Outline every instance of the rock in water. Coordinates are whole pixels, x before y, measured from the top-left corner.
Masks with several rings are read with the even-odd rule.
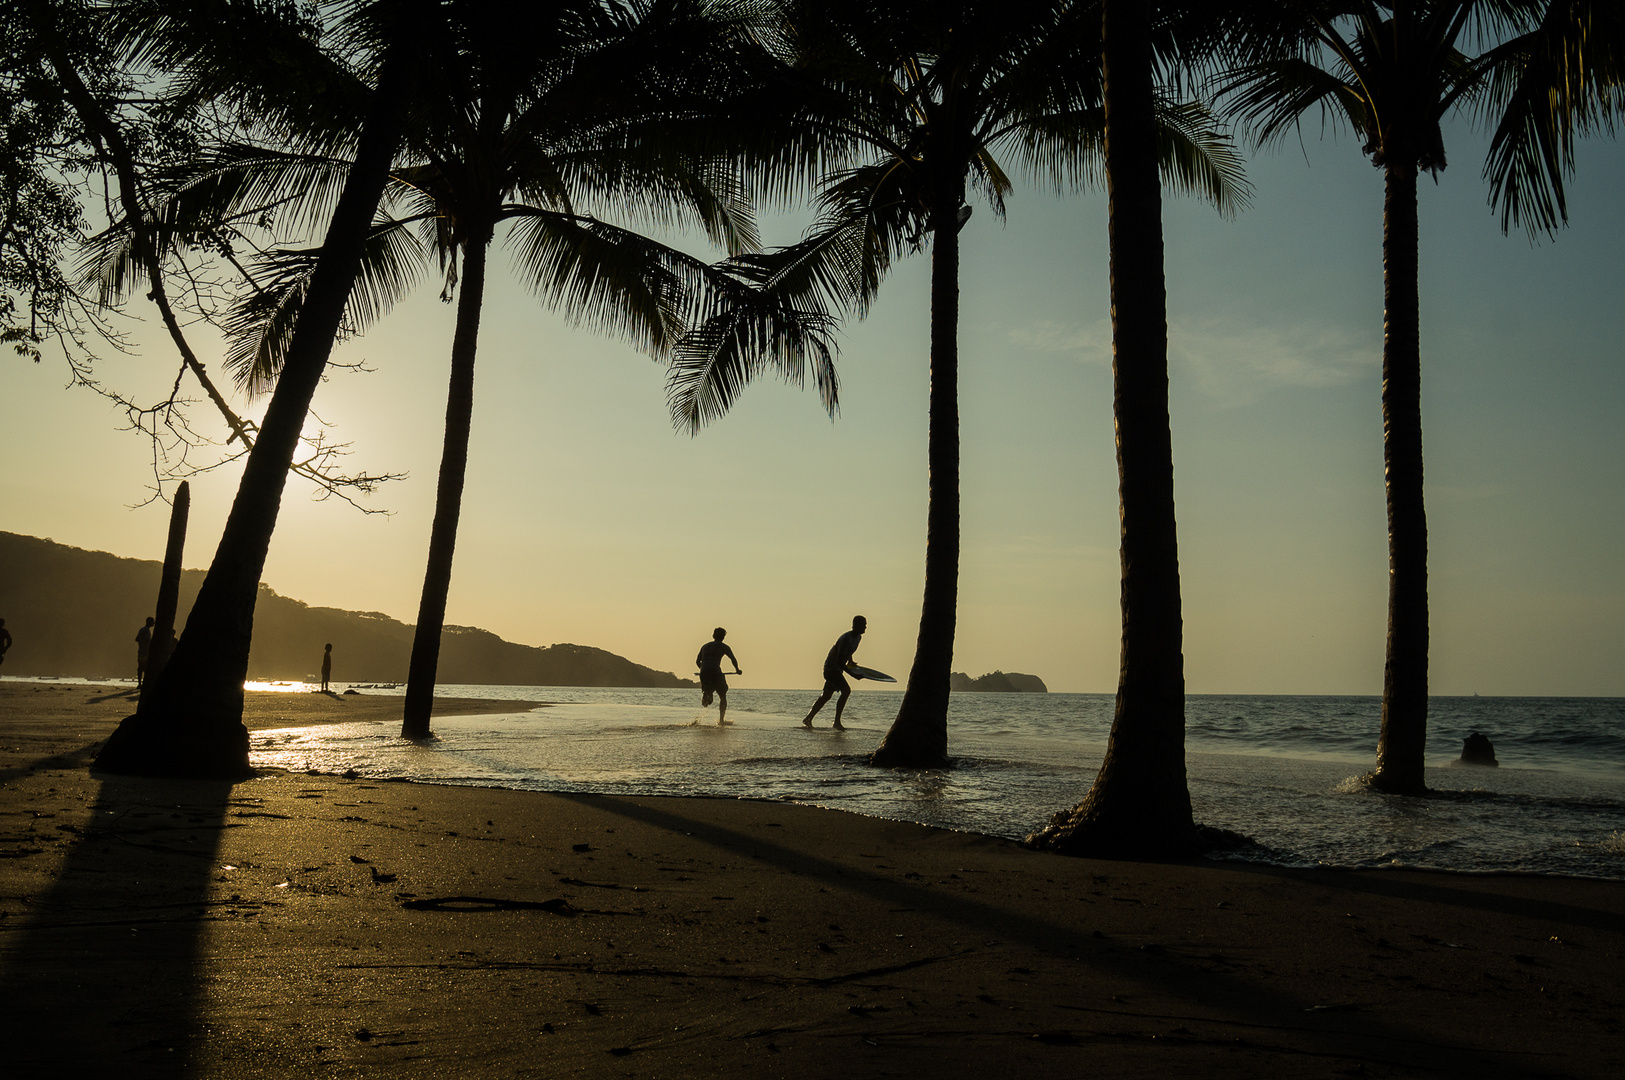
[[[1463,749],[1459,761],[1464,764],[1494,767],[1498,765],[1493,746],[1487,737],[1477,732],[1473,732],[1464,741]]]

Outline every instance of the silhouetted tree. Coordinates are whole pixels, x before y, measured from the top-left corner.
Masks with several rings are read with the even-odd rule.
[[[427,737],[466,469],[473,403],[473,376],[488,249],[500,226],[512,222],[507,238],[533,288],[574,318],[627,337],[657,353],[668,347],[678,327],[671,250],[593,216],[593,209],[656,221],[696,224],[733,253],[755,243],[754,227],[733,173],[692,153],[665,153],[660,141],[625,138],[629,122],[646,130],[667,108],[654,94],[638,93],[639,63],[671,48],[659,36],[674,31],[669,10],[640,22],[634,14],[591,3],[516,9],[458,4],[455,20],[465,43],[457,58],[467,66],[455,83],[467,96],[449,101],[445,120],[420,138],[422,165],[400,172],[400,182],[421,193],[436,230],[434,247],[452,267],[462,263],[445,438],[426,573],[414,637],[402,735]]]
[[[1000,157],[1013,158],[1040,183],[1077,187],[1097,174],[1102,126],[1099,5],[1026,0],[1003,2],[846,0],[816,3],[789,4],[780,68],[763,95],[797,104],[804,124],[827,148],[819,179],[821,219],[803,242],[744,265],[766,289],[797,298],[803,308],[843,308],[863,314],[895,256],[930,245],[932,254],[927,544],[924,595],[917,647],[897,718],[871,761],[881,766],[940,767],[948,765],[946,717],[956,619],[959,542],[957,347],[959,234],[971,211],[965,197],[973,190],[1001,218],[1012,186]],[[1149,98],[1152,181],[1160,162],[1175,187],[1209,196],[1227,209],[1244,196],[1238,162],[1202,107]],[[723,413],[752,373],[748,359],[699,334],[673,369],[673,415],[692,430]]]
[[[1029,845],[1068,854],[1147,856],[1190,852],[1198,845],[1185,771],[1182,619],[1168,398],[1167,327],[1160,188],[1156,167],[1152,4],[1145,0],[1104,0],[1102,25],[1103,67],[1105,74],[1105,155],[1109,198],[1114,394],[1120,484],[1122,641],[1119,681],[1113,725],[1099,775],[1081,803],[1026,840]]]
[[[356,6],[349,28],[354,37],[373,46],[365,53],[378,59],[371,103],[356,145],[355,165],[349,170],[326,231],[322,259],[313,276],[256,444],[251,452],[220,543],[175,653],[136,713],[121,724],[99,753],[96,766],[107,771],[156,775],[230,777],[248,774],[248,738],[241,719],[255,599],[286,479],[311,400],[331,352],[370,227],[399,140],[412,77],[413,35],[422,29],[427,0],[380,0]],[[207,48],[227,26],[216,24],[181,27],[205,38],[205,46],[192,53],[193,62],[207,65],[217,60]]]
[[[363,257],[363,295],[350,306],[349,327],[362,328],[403,296],[427,259],[438,258],[446,273],[444,297],[458,302],[442,464],[404,708],[403,737],[428,736],[472,426],[474,366],[490,244],[504,239],[533,290],[573,319],[626,337],[657,355],[670,348],[708,271],[703,262],[606,219],[696,227],[731,254],[755,246],[755,228],[734,164],[668,130],[715,106],[714,48],[729,48],[738,28],[689,4],[626,9],[582,0],[572,4],[516,9],[469,2],[446,4],[445,91],[416,114],[385,200],[393,215],[376,224]],[[275,279],[239,312],[233,327],[242,335],[234,355],[243,382],[253,387],[273,384],[318,251],[275,252],[267,261]],[[213,198],[235,207],[263,185],[305,192],[328,161],[294,158],[246,146],[212,164]]]
[[[1575,139],[1588,134],[1613,132],[1614,117],[1625,104],[1625,5],[1613,0],[1418,0],[1408,3],[1268,1],[1243,6],[1237,41],[1258,59],[1229,73],[1223,91],[1263,143],[1297,130],[1299,118],[1312,108],[1346,122],[1364,141],[1363,150],[1384,173],[1384,333],[1382,405],[1389,544],[1389,601],[1381,728],[1373,787],[1392,793],[1423,793],[1428,687],[1427,531],[1423,489],[1417,178],[1446,167],[1442,121],[1462,110],[1494,130],[1484,172],[1505,231],[1515,224],[1550,233],[1567,217],[1562,180],[1573,168]]]

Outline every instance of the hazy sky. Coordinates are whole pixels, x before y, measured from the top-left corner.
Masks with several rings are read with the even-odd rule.
[[[824,653],[856,612],[870,619],[859,661],[905,677],[913,653],[923,581],[929,257],[912,257],[887,281],[870,318],[843,331],[841,416],[829,421],[814,395],[767,382],[749,388],[733,414],[692,439],[671,429],[660,366],[627,346],[570,328],[515,286],[498,251],[482,331],[470,470],[447,620],[528,644],[585,643],[684,674],[714,625],[726,625],[750,687],[817,686]],[[1193,693],[1381,693],[1387,556],[1380,442],[1381,176],[1347,138],[1253,156],[1254,207],[1227,222],[1199,203],[1171,200],[1165,206],[1174,434],[1188,690]],[[1569,203],[1571,226],[1551,242],[1503,236],[1485,201],[1482,140],[1460,128],[1449,134],[1452,168],[1421,185],[1423,397],[1431,564],[1432,688],[1436,694],[1625,695],[1625,146],[1604,140],[1584,146]],[[1020,189],[1004,226],[980,206],[962,234],[961,392],[963,547],[955,670],[1035,672],[1055,691],[1113,691],[1119,642],[1116,473],[1113,447],[1105,197]],[[355,447],[355,468],[411,473],[370,500],[393,514],[367,516],[291,481],[264,576],[270,587],[303,601],[415,620],[439,459],[454,307],[436,302],[437,281],[337,357],[375,370],[331,372],[315,410]],[[145,444],[90,392],[64,389],[63,367],[0,360],[6,467],[0,477],[0,528],[127,556],[161,559],[168,507],[138,507],[151,476]],[[235,470],[195,477],[187,566],[208,565],[238,479]],[[99,369],[110,384],[158,395],[175,367],[162,343]]]

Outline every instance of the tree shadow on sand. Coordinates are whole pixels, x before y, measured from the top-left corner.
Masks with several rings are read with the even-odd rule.
[[[29,911],[21,926],[5,934],[0,976],[7,991],[7,1071],[16,1076],[88,1076],[115,1065],[122,1076],[186,1076],[192,1071],[193,1054],[203,1036],[201,969],[211,881],[219,873],[218,856],[232,784],[226,782],[154,780],[104,776],[86,815],[61,812],[53,830],[68,847],[53,879],[41,892],[21,897]]]
[[[997,886],[984,897],[957,894],[890,867],[892,874],[829,860],[799,846],[793,836],[759,837],[683,814],[681,802],[656,805],[638,799],[593,800],[595,808],[744,855],[807,879],[808,889],[865,895],[890,911],[911,911],[921,927],[958,926],[976,935],[1019,943],[1044,952],[1067,971],[1063,984],[1132,985],[1166,1004],[1150,1013],[1084,993],[1050,1005],[1071,1015],[1066,1027],[1043,1028],[1030,1038],[1060,1046],[1143,1040],[1162,1059],[1167,1075],[1196,1074],[1245,1050],[1270,1063],[1317,1061],[1324,1069],[1309,1076],[1376,1069],[1387,1075],[1480,1073],[1514,1078],[1550,1075],[1537,1049],[1498,1050],[1472,1030],[1442,1031],[1437,1018],[1411,1017],[1382,1008],[1382,995],[1360,987],[1370,1000],[1312,1000],[1286,983],[1217,954],[1213,947],[1186,939],[1186,931],[1163,931],[1164,941],[1117,940],[1092,929],[1086,908],[1041,913],[1016,911]],[[1476,906],[1502,913],[1553,915],[1549,902],[1490,899],[1444,883],[1385,881],[1321,875],[1303,895],[1342,889],[1473,910]],[[864,979],[926,965],[960,963],[977,950],[947,948],[937,930],[924,931],[939,947],[912,963],[856,972],[851,978]],[[1305,879],[1277,868],[1227,862],[1223,868],[1235,875]],[[1104,860],[1063,860],[1116,875],[1131,874],[1135,863]],[[980,1000],[996,1007],[1016,1007],[983,994]],[[1339,984],[1338,992],[1353,995],[1357,988]]]

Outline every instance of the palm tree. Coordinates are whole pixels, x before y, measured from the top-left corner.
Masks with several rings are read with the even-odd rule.
[[[508,236],[533,287],[579,318],[630,338],[657,353],[671,345],[677,326],[668,249],[585,214],[593,204],[645,219],[695,222],[733,255],[755,244],[754,227],[731,172],[686,153],[652,155],[644,142],[616,137],[631,112],[646,126],[651,105],[659,118],[667,107],[625,92],[635,61],[670,48],[671,10],[623,14],[594,4],[579,13],[526,8],[534,25],[515,26],[516,12],[471,6],[459,10],[468,68],[456,82],[468,97],[453,104],[445,125],[426,134],[419,151],[426,164],[398,173],[399,181],[419,193],[436,229],[435,247],[454,269],[460,252],[462,265],[444,446],[427,567],[411,655],[402,735],[427,737],[466,468],[473,402],[473,376],[488,249],[501,223],[515,224]],[[597,105],[597,114],[583,113],[583,100]]]
[[[355,164],[348,174],[327,227],[322,261],[312,276],[279,381],[246,466],[219,547],[189,617],[185,632],[167,666],[143,697],[137,713],[122,723],[97,756],[97,768],[124,773],[232,778],[248,774],[248,736],[241,719],[255,599],[283,488],[310,402],[325,367],[356,275],[360,255],[400,137],[413,75],[408,64],[429,0],[381,0],[352,6],[345,31],[372,60],[374,75],[368,110],[356,144]],[[263,49],[265,38],[245,35],[244,25],[218,21],[229,13],[214,11],[215,22],[170,22],[185,40],[167,46],[203,78],[221,73],[219,50],[230,51],[249,42]]]
[[[947,767],[946,717],[956,620],[959,541],[957,350],[959,231],[972,211],[965,198],[974,191],[1002,218],[1012,184],[999,157],[1007,153],[1039,180],[1059,187],[1079,185],[1094,176],[1102,122],[1099,6],[1031,0],[995,3],[931,0],[902,3],[849,1],[790,4],[781,60],[770,94],[798,104],[829,155],[820,192],[821,219],[803,242],[747,265],[765,289],[796,298],[805,308],[844,307],[862,314],[895,255],[930,245],[932,254],[927,546],[924,596],[916,651],[897,718],[870,760],[878,766]],[[1161,163],[1175,187],[1208,195],[1228,209],[1245,197],[1237,160],[1199,107],[1154,100],[1151,168]],[[740,358],[704,340],[680,354],[672,379],[674,416],[692,431],[727,408],[751,372]]]
[[[1121,514],[1122,620],[1121,662],[1114,720],[1100,772],[1083,801],[1025,840],[1029,846],[1075,855],[1184,855],[1198,846],[1185,770],[1182,615],[1173,488],[1172,443],[1168,409],[1167,324],[1160,188],[1156,167],[1155,100],[1152,5],[1146,0],[1106,0],[1102,5],[1102,61],[1105,74],[1105,154],[1109,201],[1114,390]]]
[[[1363,149],[1384,173],[1384,334],[1382,407],[1389,542],[1389,614],[1377,767],[1368,780],[1377,790],[1407,794],[1424,793],[1428,682],[1427,530],[1423,491],[1417,181],[1420,171],[1436,173],[1446,166],[1442,120],[1461,110],[1494,129],[1485,172],[1505,230],[1516,224],[1547,233],[1567,219],[1562,180],[1572,169],[1575,137],[1613,130],[1614,113],[1625,105],[1625,6],[1611,0],[1420,0],[1410,3],[1277,1],[1258,5],[1239,25],[1242,48],[1260,58],[1229,73],[1222,91],[1263,143],[1295,130],[1300,116],[1314,107],[1345,121],[1365,142]]]
[[[657,355],[670,346],[709,271],[692,257],[595,216],[595,212],[666,225],[696,225],[732,254],[755,246],[754,226],[734,167],[672,135],[705,95],[695,81],[716,90],[713,68],[696,69],[696,56],[712,65],[738,29],[687,5],[622,10],[585,0],[572,7],[509,9],[465,2],[448,8],[448,36],[458,44],[447,62],[446,97],[422,109],[408,135],[405,164],[395,169],[384,204],[402,216],[388,216],[374,227],[363,266],[364,284],[347,321],[352,330],[368,323],[405,294],[425,258],[438,257],[447,274],[446,299],[458,291],[445,436],[428,561],[411,657],[402,735],[427,738],[468,455],[475,361],[489,247],[502,229],[534,291],[576,319],[627,337]],[[242,382],[255,388],[273,383],[317,252],[278,252],[265,261],[274,280],[239,311],[233,325],[240,338],[232,354]],[[213,200],[237,207],[273,189],[314,190],[310,177],[330,164],[243,147],[208,170]]]

